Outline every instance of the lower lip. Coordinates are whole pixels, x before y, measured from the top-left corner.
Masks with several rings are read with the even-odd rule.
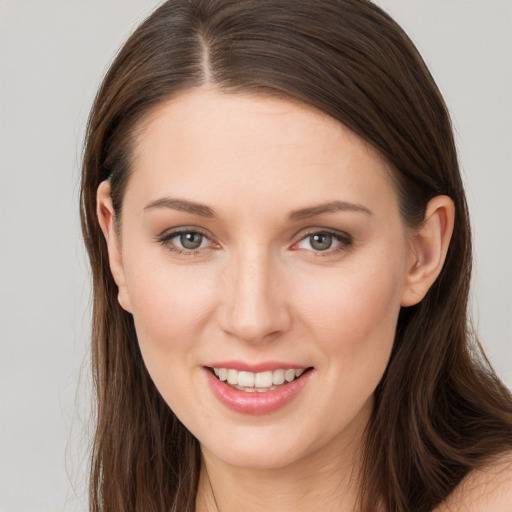
[[[307,371],[300,377],[289,383],[284,384],[272,391],[260,392],[246,392],[231,387],[225,382],[219,380],[210,370],[205,368],[209,384],[211,389],[220,402],[235,412],[251,415],[262,415],[271,413],[285,406],[293,400],[307,384],[313,371]]]

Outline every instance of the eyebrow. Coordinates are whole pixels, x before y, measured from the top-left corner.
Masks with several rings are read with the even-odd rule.
[[[334,201],[314,206],[293,211],[288,218],[293,221],[303,220],[326,213],[330,213],[338,211],[348,211],[361,212],[371,216],[373,213],[366,206],[343,201]]]
[[[156,208],[167,208],[186,212],[204,217],[211,218],[215,216],[215,213],[213,209],[205,205],[198,203],[186,200],[166,197],[155,200],[144,207],[144,211]]]
[[[289,216],[290,221],[297,221],[306,219],[326,213],[330,213],[338,211],[350,211],[361,212],[369,215],[373,215],[371,210],[361,205],[343,201],[334,201],[292,211]],[[209,218],[215,217],[215,211],[208,206],[196,202],[180,199],[165,197],[153,201],[144,207],[144,211],[157,208],[167,208],[185,212]]]

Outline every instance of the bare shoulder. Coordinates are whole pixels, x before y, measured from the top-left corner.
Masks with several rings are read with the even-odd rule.
[[[512,450],[498,457],[480,469],[472,472],[468,475],[441,506],[436,508],[435,512],[512,512]]]

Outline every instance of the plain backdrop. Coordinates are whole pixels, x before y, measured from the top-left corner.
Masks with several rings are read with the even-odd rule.
[[[78,189],[80,152],[86,118],[97,86],[117,49],[136,24],[158,4],[157,0],[0,0],[0,481],[0,512],[86,511],[86,479],[90,421],[90,380],[88,372],[89,278],[78,222]],[[453,117],[473,221],[476,265],[472,296],[477,330],[497,371],[510,387],[512,378],[512,0],[382,0],[377,3],[387,8],[417,44],[446,98]]]

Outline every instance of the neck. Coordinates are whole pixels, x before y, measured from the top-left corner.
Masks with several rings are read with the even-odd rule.
[[[202,446],[202,464],[195,512],[228,512],[234,510],[244,510],[244,512],[259,512],[271,510],[275,512],[311,512],[321,510],[325,512],[352,512],[355,508],[359,492],[359,478],[361,466],[361,452],[362,440],[360,436],[347,442],[345,436],[339,436],[318,450],[287,466],[275,468],[243,468],[233,466],[220,459],[207,449]]]

